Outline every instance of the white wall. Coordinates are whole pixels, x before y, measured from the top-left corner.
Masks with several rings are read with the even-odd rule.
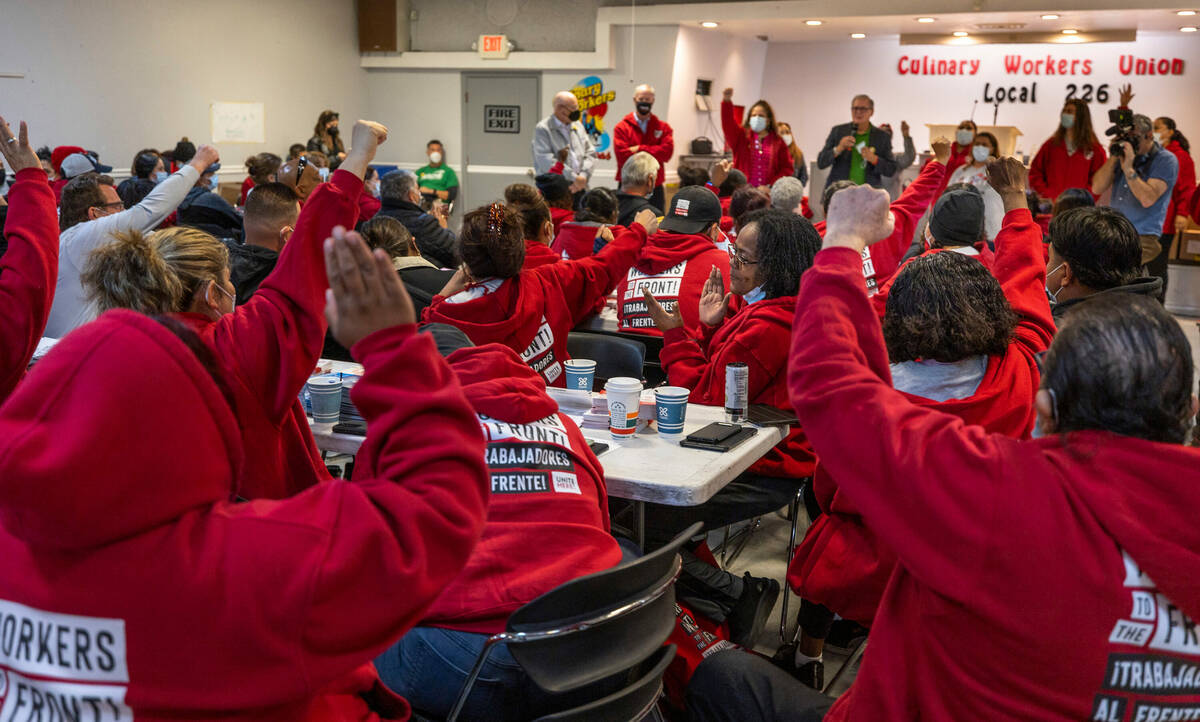
[[[171,148],[182,135],[199,144],[211,140],[209,104],[214,101],[264,101],[267,143],[221,145],[222,161],[232,171],[249,155],[266,150],[283,154],[291,143],[307,141],[320,111],[328,106],[338,110],[347,122],[366,112],[366,72],[360,68],[353,6],[348,4],[286,0],[210,0],[200,3],[183,0],[122,0],[113,3],[84,0],[0,0],[0,73],[24,73],[24,79],[0,78],[0,114],[10,121],[28,120],[33,141],[39,145],[80,145],[99,152],[103,162],[125,171],[135,152],[143,147]]]
[[[770,44],[762,92],[773,105],[780,119],[791,122],[798,142],[808,158],[814,161],[832,125],[850,121],[850,98],[859,91],[871,95],[877,105],[873,123],[891,122],[898,135],[900,120],[908,120],[919,152],[930,147],[924,123],[957,123],[971,114],[973,100],[980,100],[974,118],[979,125],[992,125],[994,106],[984,104],[985,83],[990,83],[992,94],[997,86],[1037,86],[1037,103],[1001,103],[997,124],[1017,126],[1024,134],[1017,147],[1031,156],[1057,126],[1068,83],[1100,85],[1107,83],[1110,97],[1107,103],[1091,102],[1090,109],[1098,136],[1108,127],[1106,111],[1118,105],[1118,86],[1130,81],[1134,90],[1133,110],[1154,117],[1164,115],[1174,117],[1185,135],[1200,137],[1200,41],[1180,34],[1157,35],[1142,33],[1136,42],[1063,45],[900,46],[896,38],[821,44]],[[1005,72],[1004,57],[1017,55],[1040,59],[1092,59],[1091,75],[1011,75]],[[897,64],[903,55],[950,60],[979,59],[979,69],[976,75],[900,75]],[[1184,75],[1127,76],[1119,73],[1119,56],[1131,54],[1144,58],[1183,58]],[[902,149],[898,137],[894,149]]]
[[[389,127],[389,139],[377,154],[377,161],[416,168],[425,164],[425,144],[431,139],[439,139],[445,144],[446,162],[461,173],[462,149],[462,91],[461,74],[457,71],[370,70],[367,76],[368,115]]]

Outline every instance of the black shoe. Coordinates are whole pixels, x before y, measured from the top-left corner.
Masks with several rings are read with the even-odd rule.
[[[729,625],[731,641],[748,649],[752,649],[762,631],[779,594],[780,584],[774,579],[753,577],[747,572],[743,578],[744,591],[726,618]]]
[[[823,661],[811,661],[798,668],[795,665],[795,657],[797,645],[793,643],[782,645],[771,659],[772,663],[789,674],[798,681],[819,692],[823,690],[824,684]]]
[[[854,621],[843,619],[834,621],[826,640],[826,646],[847,652],[855,647],[858,640],[865,639],[868,635],[868,629]]]

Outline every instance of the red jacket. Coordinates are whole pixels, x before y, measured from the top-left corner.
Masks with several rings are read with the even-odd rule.
[[[61,206],[61,199],[63,188],[69,183],[70,179],[63,178],[59,178],[49,182],[50,187],[54,195],[56,206]]]
[[[558,232],[551,247],[552,250],[563,258],[571,260],[586,257],[593,254],[595,241],[601,227],[600,223],[568,221],[564,223]]]
[[[615,228],[614,240],[597,254],[583,259],[548,264],[532,270],[522,270],[517,276],[506,279],[487,279],[448,299],[438,294],[422,313],[422,321],[445,323],[458,327],[476,344],[500,343],[514,350],[551,385],[563,387],[565,383],[562,362],[568,359],[567,334],[608,295],[630,266],[645,242],[645,229],[638,223],[628,228]]]
[[[759,301],[745,306],[715,329],[704,327],[704,337],[698,342],[682,328],[666,331],[660,360],[667,371],[670,385],[693,389],[689,399],[693,403],[714,406],[724,406],[726,365],[733,362],[746,362],[749,371],[748,396],[751,404],[766,404],[790,412],[786,381],[788,342],[796,300],[795,295]],[[751,472],[768,476],[800,479],[812,475],[817,461],[802,429],[794,425],[786,437],[750,468]]]
[[[252,188],[256,185],[252,177],[247,176],[241,185],[239,197],[237,205],[241,206],[245,205],[247,196]]]
[[[642,288],[646,286],[666,310],[678,306],[688,333],[697,336],[701,335],[701,325],[698,314],[699,298],[713,266],[720,270],[725,288],[729,286],[729,257],[727,252],[717,248],[707,236],[672,233],[660,230],[649,238],[636,263],[618,287],[617,307],[620,331],[657,336],[663,335],[654,325],[647,310]]]
[[[574,211],[570,209],[564,209],[551,206],[549,208],[555,236],[560,232],[563,224],[574,219]]]
[[[550,247],[539,241],[526,239],[525,242],[525,256],[522,270],[528,270],[548,264],[555,263],[561,260],[561,256],[553,251]]]
[[[865,524],[896,552],[900,562],[886,589],[856,681],[827,714],[826,720],[1010,720],[1153,719],[1134,705],[1198,704],[1200,697],[1195,681],[1200,652],[1192,621],[1200,617],[1200,525],[1194,523],[1200,488],[1195,482],[1200,450],[1093,431],[1027,441],[995,435],[938,410],[917,407],[890,387],[887,357],[880,329],[861,286],[859,257],[851,250],[836,248],[821,251],[803,278],[794,329],[789,384],[794,405],[823,463],[861,513]]]
[[[488,487],[480,431],[462,391],[430,341],[411,325],[380,331],[354,347],[367,372],[352,393],[371,430],[357,461],[356,480],[322,483],[286,500],[233,503],[229,490],[256,449],[244,447],[235,416],[206,368],[174,334],[147,316],[116,309],[69,334],[44,358],[0,410],[0,627],[19,637],[0,662],[8,681],[0,690],[5,715],[29,719],[39,698],[89,710],[88,697],[105,712],[96,719],[145,720],[371,720],[408,718],[407,704],[381,686],[370,661],[411,627],[466,561],[482,530]]]
[[[246,460],[245,478],[238,484],[238,494],[246,499],[287,497],[329,477],[313,439],[306,416],[298,396],[315,367],[323,347],[327,326],[324,312],[327,283],[322,246],[335,226],[354,227],[362,181],[349,171],[335,171],[330,182],[319,184],[303,207],[293,235],[280,254],[277,265],[248,303],[215,321],[197,313],[178,314],[180,319],[192,327],[213,351],[236,398],[239,427],[245,447],[254,451]]]
[[[359,223],[371,220],[381,209],[381,200],[365,192],[359,194],[358,200],[359,214]]]
[[[484,452],[490,473],[491,492],[483,535],[462,572],[443,591],[420,624],[485,634],[501,632],[513,610],[567,581],[614,566],[621,561],[621,552],[610,531],[604,471],[573,420],[558,411],[558,404],[546,394],[545,382],[504,345],[493,344],[456,351],[447,359],[478,416],[487,446]]]
[[[45,173],[39,168],[26,168],[18,173],[8,196],[9,208],[3,232],[8,241],[8,249],[0,258],[0,402],[9,395],[23,376],[44,331],[56,287],[59,248],[56,210],[53,198]]]
[[[674,147],[672,127],[652,113],[647,123],[647,131],[643,134],[635,113],[629,113],[615,127],[613,133],[614,150],[617,162],[616,182],[620,183],[620,170],[626,161],[632,154],[630,147],[635,146],[653,156],[660,164],[655,184],[658,188],[664,185],[665,167],[673,155]]]
[[[949,249],[939,248],[928,248],[918,256],[909,259],[899,266],[894,274],[890,277],[878,288],[878,292],[871,296],[871,303],[880,319],[884,318],[887,300],[890,294],[890,290],[896,278],[903,269],[916,258],[940,252],[954,252]],[[995,257],[993,253],[988,247],[986,242],[981,241],[973,245],[978,254],[972,257],[982,263],[986,269],[993,270],[995,263]]]
[[[937,196],[937,190],[948,176],[945,165],[931,159],[921,170],[918,176],[889,207],[896,221],[893,233],[888,239],[871,245],[863,255],[863,272],[869,295],[875,295],[879,287],[896,273],[900,260],[909,248],[918,223]],[[825,236],[826,224],[823,219],[814,226],[821,237]]]
[[[1042,258],[1041,232],[1025,209],[1010,212],[997,239],[996,275],[1013,310],[1020,320],[1005,355],[989,357],[986,373],[975,394],[967,398],[938,402],[906,393],[902,395],[917,406],[933,408],[954,415],[989,432],[1017,438],[1028,438],[1034,424],[1033,400],[1041,379],[1033,355],[1047,349],[1056,329],[1045,294],[1045,267]],[[839,492],[837,484],[824,465],[817,470],[814,491],[820,506],[827,512],[813,523],[793,558],[787,580],[801,597],[827,606],[844,617],[870,626],[896,563],[896,554],[867,527],[852,502]]]
[[[1192,197],[1196,184],[1195,165],[1189,152],[1184,150],[1178,142],[1173,140],[1165,147],[1175,155],[1178,161],[1178,176],[1172,191],[1172,195],[1162,233],[1174,235],[1175,231],[1174,222],[1177,215],[1189,216],[1192,203]]]
[[[776,132],[769,132],[761,141],[763,154],[767,157],[767,168],[765,178],[758,182],[752,176],[752,171],[755,134],[741,126],[736,118],[733,103],[729,101],[723,101],[721,107],[722,126],[726,145],[733,155],[734,167],[746,174],[751,185],[771,185],[779,178],[794,175],[794,163],[789,149]]]
[[[1053,200],[1066,189],[1076,187],[1091,190],[1091,180],[1096,171],[1103,165],[1107,157],[1105,150],[1099,143],[1095,143],[1088,150],[1079,149],[1069,155],[1065,144],[1052,137],[1043,143],[1031,163],[1029,171],[1029,186],[1042,197]]]

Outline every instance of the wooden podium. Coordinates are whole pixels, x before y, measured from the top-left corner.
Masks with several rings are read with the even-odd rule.
[[[978,132],[990,132],[997,138],[999,145],[998,151],[1001,156],[1013,156],[1016,150],[1019,137],[1023,135],[1019,129],[1013,126],[992,126],[978,125]],[[933,138],[934,139],[942,135],[953,143],[958,124],[925,124],[930,133],[929,140],[931,148]]]

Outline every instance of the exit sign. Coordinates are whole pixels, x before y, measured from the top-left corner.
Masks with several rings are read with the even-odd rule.
[[[504,59],[508,57],[509,51],[508,41],[506,35],[479,35],[478,48],[480,57],[486,59]]]

